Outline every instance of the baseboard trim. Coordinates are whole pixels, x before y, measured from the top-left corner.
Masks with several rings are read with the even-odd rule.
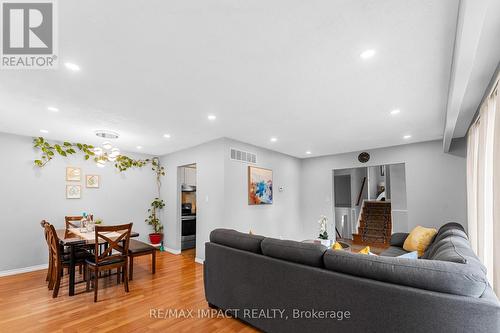
[[[38,265],[21,268],[8,270],[2,271],[0,271],[0,277],[8,276],[13,275],[25,273],[39,270],[46,269],[47,269],[48,265],[49,264],[40,264],[42,265]]]
[[[171,249],[173,248],[164,247],[164,250],[168,252],[176,255],[181,254],[181,250]]]
[[[204,265],[204,259],[203,259],[196,257],[195,256],[195,261],[196,263]]]

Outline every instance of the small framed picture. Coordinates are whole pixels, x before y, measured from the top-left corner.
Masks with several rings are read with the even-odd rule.
[[[79,168],[71,167],[67,167],[66,170],[66,181],[81,181],[81,169]]]
[[[66,185],[66,198],[69,199],[80,199],[81,197],[81,186],[79,185]]]
[[[99,175],[86,175],[86,187],[89,188],[99,188]]]

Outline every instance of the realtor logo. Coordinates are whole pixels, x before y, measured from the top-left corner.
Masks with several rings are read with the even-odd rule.
[[[18,0],[0,0],[1,8],[2,29],[1,34],[2,39],[1,60],[0,67],[3,69],[49,69],[57,67],[56,43],[55,4],[53,0],[32,0],[29,2],[22,2]]]

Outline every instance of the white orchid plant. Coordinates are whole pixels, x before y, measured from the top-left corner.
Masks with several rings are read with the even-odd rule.
[[[328,239],[327,226],[327,224],[328,220],[326,216],[322,215],[320,218],[318,222],[320,226],[320,230],[319,237],[321,239]]]

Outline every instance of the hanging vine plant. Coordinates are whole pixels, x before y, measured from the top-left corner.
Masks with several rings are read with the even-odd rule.
[[[94,146],[85,144],[77,143],[72,143],[65,141],[61,144],[50,144],[45,138],[41,137],[33,138],[34,148],[39,149],[42,153],[41,158],[34,160],[34,164],[39,167],[45,166],[48,162],[54,158],[56,153],[64,157],[77,153],[77,150],[81,151],[84,155],[85,160],[88,160],[92,156],[96,156],[92,150]]]
[[[42,137],[37,137],[33,139],[33,147],[41,151],[41,155],[40,159],[35,159],[34,162],[35,166],[43,167],[58,154],[63,157],[81,152],[84,154],[84,159],[88,161],[91,157],[96,162],[100,161],[113,162],[108,155],[97,156],[93,150],[95,147],[92,145],[80,143],[73,143],[66,141],[52,144]],[[114,161],[115,168],[121,172],[125,171],[130,168],[141,168],[149,164],[152,164],[152,169],[156,174],[156,180],[159,185],[158,190],[161,185],[161,176],[165,175],[164,167],[160,165],[159,157],[155,157],[151,159],[133,159],[125,155],[118,155]]]

